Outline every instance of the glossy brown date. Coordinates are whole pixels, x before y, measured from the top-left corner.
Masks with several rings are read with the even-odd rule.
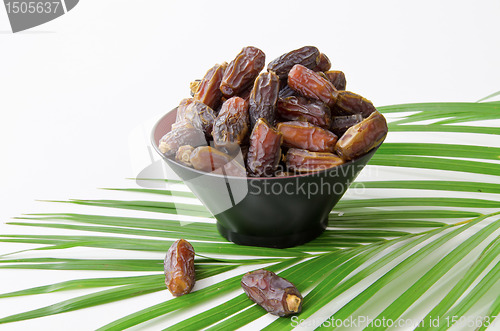
[[[306,150],[302,149],[290,148],[286,155],[286,164],[288,169],[293,170],[299,172],[312,172],[327,169],[343,164],[345,162],[340,157],[332,153],[317,152],[313,152]]]
[[[250,144],[247,161],[247,168],[250,175],[254,177],[269,177],[273,175],[280,160],[281,156],[281,150],[282,134],[275,129],[263,118],[259,118],[251,133],[250,140]]]
[[[194,260],[195,254],[194,249],[190,243],[183,239],[180,239],[173,243],[166,255],[164,262],[165,283],[169,291],[176,297],[190,293],[195,283],[195,273]]]
[[[387,135],[388,129],[386,121],[383,115],[377,111],[375,111],[370,116],[359,123],[349,128],[338,141],[335,148],[336,153],[344,160],[351,160],[365,154],[373,148],[379,145]]]
[[[292,97],[280,98],[277,104],[277,114],[283,119],[293,121],[306,121],[317,126],[327,129],[330,129],[331,117],[330,108],[324,103],[318,100],[309,100],[303,97],[290,96]]]
[[[215,121],[212,134],[216,148],[221,148],[230,153],[238,149],[239,145],[244,141],[249,131],[249,124],[248,103],[243,99],[239,97],[232,97],[224,102],[220,111]]]
[[[220,103],[221,98],[222,94],[220,87],[224,73],[227,67],[227,63],[224,62],[223,64],[217,64],[208,71],[200,82],[198,86],[194,95],[194,99],[199,101],[205,104],[213,109],[217,107]]]
[[[254,80],[265,65],[265,54],[259,49],[255,47],[249,46],[243,48],[241,52],[237,55],[235,59],[230,62],[224,73],[220,86],[220,90],[226,97],[230,97],[236,95],[247,87],[252,84]]]
[[[212,172],[231,176],[246,177],[246,169],[229,155],[209,146],[202,146],[193,150],[190,155],[190,162],[195,169],[206,172]]]
[[[286,84],[286,81],[283,82],[285,83],[280,85],[279,98],[284,98],[297,95],[295,94],[297,93]]]
[[[256,123],[259,118],[263,118],[268,121],[273,126],[275,122],[275,113],[279,90],[279,77],[273,72],[262,72],[256,79],[251,92],[249,100],[249,108],[250,124],[252,128]]]
[[[317,48],[313,46],[305,46],[298,49],[286,53],[275,59],[268,64],[267,70],[275,72],[279,76],[281,80],[286,80],[287,76],[294,65],[299,64],[311,69],[317,67],[320,55],[320,54]]]
[[[345,90],[346,88],[346,81],[345,74],[341,71],[336,71],[332,70],[330,71],[326,71],[325,74],[329,80],[334,86],[338,91]]]
[[[337,91],[331,82],[317,73],[297,63],[290,71],[288,77],[288,86],[303,96],[319,100],[331,107],[335,104],[337,97]]]
[[[271,314],[284,317],[301,311],[303,298],[301,294],[294,285],[294,284],[270,271],[262,269],[246,273],[241,280],[241,285],[247,296]]]
[[[342,114],[349,115],[356,114],[360,114],[364,117],[367,117],[376,110],[376,109],[371,101],[355,93],[348,91],[339,91],[338,94],[336,103],[331,112],[341,115]]]
[[[311,70],[315,71],[325,72],[331,69],[331,62],[328,57],[324,53],[320,53],[319,57],[318,58],[317,65]]]
[[[339,116],[333,116],[332,118],[330,130],[334,133],[339,137],[343,135],[347,129],[363,120],[363,118],[361,114],[353,114],[355,115]]]
[[[200,129],[196,128],[188,122],[182,122],[183,125],[174,128],[168,133],[160,139],[159,144],[159,150],[165,155],[171,157],[175,156],[176,153],[180,146],[186,145],[197,146],[201,146],[207,144],[204,133]]]
[[[177,118],[176,122],[189,122],[195,127],[200,129],[204,132],[207,137],[210,137],[216,117],[215,113],[212,108],[205,104],[197,100],[193,100],[187,99],[190,100],[187,104],[182,104],[178,107],[177,114]]]
[[[337,136],[331,132],[306,122],[296,121],[292,121],[288,122],[283,122],[278,124],[277,129],[283,134],[283,144],[288,147],[292,147],[297,148],[320,152],[333,152],[337,140]]]

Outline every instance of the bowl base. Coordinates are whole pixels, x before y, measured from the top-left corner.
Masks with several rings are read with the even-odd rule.
[[[221,235],[230,241],[236,244],[250,246],[254,246],[276,248],[288,248],[304,244],[314,239],[323,233],[326,228],[328,221],[328,217],[325,220],[319,223],[317,227],[308,231],[282,236],[274,237],[250,236],[228,230],[217,221],[217,229]]]

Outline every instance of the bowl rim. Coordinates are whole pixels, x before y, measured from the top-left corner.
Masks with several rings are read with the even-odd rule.
[[[222,179],[227,178],[245,180],[280,180],[296,178],[302,178],[312,176],[320,176],[324,173],[340,167],[344,167],[348,166],[371,153],[375,153],[378,148],[382,145],[385,140],[385,138],[376,146],[370,150],[366,153],[355,159],[346,162],[340,165],[309,173],[288,176],[270,177],[251,177],[247,176],[243,177],[238,176],[224,175],[206,172],[189,167],[166,156],[159,150],[159,147],[155,139],[155,133],[157,129],[160,122],[171,113],[177,110],[177,106],[162,116],[161,118],[157,120],[152,128],[150,137],[150,141],[153,147],[158,154],[165,160],[183,168],[188,171],[196,173],[200,175],[211,176]]]

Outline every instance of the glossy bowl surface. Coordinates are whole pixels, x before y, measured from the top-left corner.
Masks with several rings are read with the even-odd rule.
[[[284,248],[303,244],[319,236],[327,226],[329,213],[376,151],[378,147],[359,158],[337,167],[305,175],[266,178],[234,177],[202,172],[183,165],[163,155],[158,148],[158,141],[169,131],[176,118],[176,108],[159,120],[153,129],[152,136],[152,143],[155,149],[173,170],[202,202],[216,218],[218,231],[227,239],[237,244],[255,246]]]

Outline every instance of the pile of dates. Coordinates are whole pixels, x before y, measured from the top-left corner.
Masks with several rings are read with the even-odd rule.
[[[234,176],[267,177],[309,173],[337,166],[361,156],[380,144],[387,134],[387,124],[383,115],[376,110],[372,102],[357,94],[346,90],[346,80],[343,71],[331,70],[330,60],[314,46],[306,46],[286,53],[267,64],[267,72],[261,72],[265,65],[265,54],[257,47],[247,46],[229,63],[217,64],[208,71],[203,78],[190,84],[192,97],[181,101],[177,109],[177,117],[171,131],[160,139],[159,148],[161,152],[185,165],[202,171]]]

